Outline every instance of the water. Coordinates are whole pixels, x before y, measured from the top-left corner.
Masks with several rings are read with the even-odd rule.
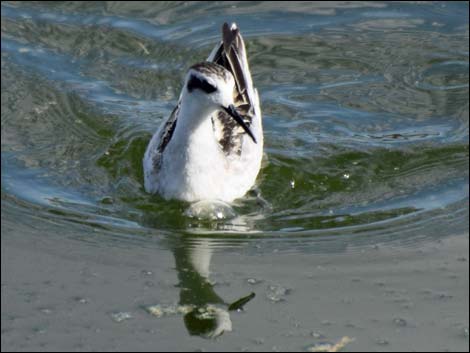
[[[2,2],[2,231],[9,228],[11,236],[41,228],[41,243],[53,239],[59,250],[73,238],[72,248],[91,243],[99,247],[131,248],[134,255],[151,248],[155,257],[174,254],[179,286],[192,288],[193,294],[173,299],[181,305],[202,308],[216,303],[224,314],[230,303],[220,298],[208,278],[211,255],[242,256],[248,264],[247,277],[273,256],[334,256],[347,253],[354,258],[373,246],[390,246],[413,252],[428,244],[468,232],[469,162],[469,38],[468,3],[403,4],[399,3],[215,3],[24,3]],[[191,205],[146,194],[143,188],[142,157],[151,135],[176,104],[186,68],[206,57],[219,37],[223,21],[236,21],[245,37],[253,78],[261,97],[265,135],[265,161],[254,190],[223,213],[226,217],[195,218]],[[279,289],[280,301],[302,284],[294,281],[289,288],[270,279],[268,270],[252,280],[266,288],[245,306],[263,310],[254,300],[270,302],[270,287]],[[190,322],[203,330],[196,314],[186,320],[188,332],[208,338],[210,329],[200,333]],[[304,267],[294,262],[285,266],[297,274]],[[283,349],[298,349],[307,345],[298,342]],[[116,312],[127,312],[130,307],[119,307]],[[207,315],[215,321],[223,315]]]

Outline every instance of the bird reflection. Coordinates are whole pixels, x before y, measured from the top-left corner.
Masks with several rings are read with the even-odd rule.
[[[209,278],[211,261],[213,250],[211,246],[212,239],[199,239],[192,243],[190,239],[186,239],[173,249],[179,282],[180,294],[179,306],[191,308],[184,316],[184,323],[190,335],[197,335],[206,338],[214,338],[232,330],[232,323],[229,312],[242,310],[244,305],[254,298],[254,292],[231,303],[227,303],[215,292],[214,287]]]

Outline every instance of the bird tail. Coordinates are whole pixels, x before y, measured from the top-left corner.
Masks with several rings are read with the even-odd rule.
[[[254,114],[254,90],[248,63],[244,41],[236,24],[234,22],[230,27],[226,22],[222,27],[222,41],[216,45],[207,60],[221,65],[231,72],[235,79],[236,86],[235,101],[238,108],[248,114]]]

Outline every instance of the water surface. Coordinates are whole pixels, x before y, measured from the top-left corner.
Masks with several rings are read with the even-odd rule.
[[[155,260],[155,267],[168,266],[178,288],[189,288],[189,293],[169,290],[167,282],[153,289],[166,293],[154,302],[117,302],[117,312],[136,310],[152,325],[157,321],[164,332],[171,332],[167,317],[155,319],[147,312],[150,303],[185,308],[177,335],[215,336],[229,313],[230,304],[246,297],[247,316],[268,310],[259,301],[273,304],[284,300],[290,290],[300,287],[302,280],[286,286],[268,282],[269,271],[258,273],[252,284],[264,283],[254,299],[245,288],[236,298],[222,299],[209,276],[212,255],[239,256],[245,260],[245,277],[266,262],[275,264],[278,257],[311,259],[349,254],[352,263],[371,247],[386,246],[413,252],[457,234],[468,233],[469,133],[469,39],[468,4],[451,2],[415,4],[371,2],[345,3],[143,3],[3,2],[2,7],[2,129],[2,229],[9,230],[8,240],[20,231],[25,234],[43,233],[39,239],[62,250],[71,238],[78,249],[89,243],[99,247],[128,249],[137,257],[150,248],[155,258],[174,255],[174,265]],[[260,93],[265,133],[265,160],[254,190],[234,203],[230,218],[209,220],[190,216],[189,205],[144,193],[141,158],[151,135],[176,104],[186,68],[205,58],[219,38],[223,21],[236,21],[245,37],[253,79]],[[380,345],[380,338],[351,343],[351,347],[400,349],[396,345]],[[310,337],[282,347],[289,350],[303,349],[315,339]],[[306,263],[293,261],[285,269],[301,274]],[[458,349],[465,340],[444,342],[448,349]],[[209,316],[210,325],[196,315],[195,307]],[[243,327],[232,327],[234,337],[244,337]],[[2,306],[2,328],[11,326]],[[414,340],[403,349],[422,347]],[[468,312],[461,325],[468,332]],[[232,273],[226,282],[236,282],[237,276]],[[171,347],[175,341],[159,337]],[[354,336],[345,329],[338,335]],[[109,313],[97,310],[110,321]],[[257,349],[272,349],[259,343]],[[310,305],[307,301],[290,305]]]

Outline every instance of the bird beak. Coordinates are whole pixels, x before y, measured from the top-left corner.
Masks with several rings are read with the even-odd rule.
[[[244,121],[242,116],[238,113],[234,105],[230,105],[227,107],[221,106],[222,110],[223,110],[231,116],[244,130],[252,139],[254,143],[257,143],[256,139],[250,128],[248,127]]]

